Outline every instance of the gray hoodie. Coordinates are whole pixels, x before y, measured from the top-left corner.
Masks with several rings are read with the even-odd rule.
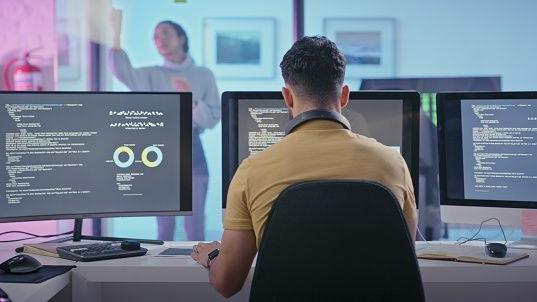
[[[183,77],[192,85],[193,100],[196,105],[193,111],[193,126],[201,133],[205,129],[214,127],[220,119],[221,106],[219,93],[213,73],[207,68],[194,65],[193,59],[189,56],[180,64],[167,61],[161,66],[154,66],[135,68],[132,65],[128,56],[124,50],[110,50],[109,55],[109,61],[110,67],[114,75],[132,91],[175,91],[172,85],[172,77]]]

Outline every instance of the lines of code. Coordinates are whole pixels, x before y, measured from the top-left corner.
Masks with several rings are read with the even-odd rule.
[[[72,173],[79,173],[84,164],[79,162],[64,162],[60,160],[51,162],[37,162],[30,160],[40,155],[50,156],[54,155],[79,154],[85,154],[90,152],[78,138],[90,137],[98,133],[87,131],[47,131],[43,128],[42,121],[38,118],[42,112],[62,111],[67,113],[73,108],[81,108],[83,104],[5,104],[5,110],[16,125],[15,131],[5,133],[6,170],[8,177],[6,184],[6,199],[8,204],[18,204],[28,197],[49,195],[87,194],[91,191],[82,188],[66,187],[60,184],[45,186],[38,186],[40,175],[48,175],[60,170],[68,170]]]
[[[262,151],[268,147],[280,141],[285,135],[285,127],[289,120],[289,112],[282,100],[256,100],[251,102],[239,105],[239,151],[239,162],[249,156]]]
[[[537,100],[464,100],[461,104],[461,113],[463,146],[464,182],[465,198],[470,199],[537,201]]]
[[[248,132],[248,150],[250,155],[259,152],[276,143],[284,137],[285,133],[278,122],[283,117],[288,117],[288,109],[284,108],[249,108],[248,110],[252,119],[257,123],[257,127]]]

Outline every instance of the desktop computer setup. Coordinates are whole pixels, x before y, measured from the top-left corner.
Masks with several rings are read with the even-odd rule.
[[[222,98],[223,159],[222,196],[222,208],[226,208],[227,188],[240,162],[250,155],[263,150],[283,138],[285,134],[285,126],[289,119],[289,112],[285,107],[281,93],[277,92],[225,92]],[[398,149],[406,160],[416,188],[421,186],[422,177],[416,182],[418,172],[416,151],[421,148],[423,134],[418,123],[419,109],[415,104],[417,96],[412,93],[404,93],[400,91],[362,91],[351,93],[349,106],[343,113],[350,121],[353,131],[372,137],[384,144]],[[478,225],[489,217],[497,217],[506,225],[521,225],[521,211],[509,209],[510,205],[531,209],[537,207],[537,197],[534,197],[535,203],[513,203],[516,198],[508,202],[506,206],[501,208],[502,215],[495,213],[494,205],[485,200],[476,201],[479,206],[478,213],[472,212],[472,219],[466,219],[464,213],[471,213],[466,202],[455,203],[458,207],[449,204],[455,202],[444,195],[440,195],[442,221],[474,224]],[[455,80],[445,79],[439,82],[455,83],[460,82],[473,83],[467,89],[486,88],[489,84],[492,89],[499,89],[500,78],[459,78]],[[470,93],[470,96],[493,97],[495,101],[501,101],[506,94],[498,92]],[[533,98],[537,100],[532,93],[511,93],[511,98],[524,100]],[[444,99],[457,93],[439,93],[438,107],[446,105]],[[444,119],[439,119],[438,140],[442,141],[444,137],[443,128]],[[444,182],[449,180],[445,170],[440,170],[440,181]],[[453,167],[453,161],[441,158],[446,166]],[[428,135],[434,136],[436,144],[437,132],[433,127]],[[420,133],[420,144],[413,142]],[[442,148],[441,157],[446,155]],[[453,214],[457,219],[448,217]],[[392,130],[401,128],[401,132]],[[451,112],[445,116],[453,116]],[[449,150],[451,154],[457,150]],[[525,158],[531,161],[535,158]],[[358,117],[354,112],[359,112]],[[425,85],[426,89],[432,89]]]
[[[191,188],[191,93],[14,93],[0,93],[0,133],[6,139],[0,140],[0,148],[6,152],[0,166],[1,195],[6,197],[0,205],[0,222],[8,222],[76,218],[73,240],[121,240],[126,239],[86,236],[81,234],[81,219],[89,217],[148,216],[171,214],[188,215],[192,211]],[[537,93],[489,93],[440,93],[437,100],[439,113],[438,128],[442,216],[447,222],[451,213],[460,221],[478,224],[491,214],[484,216],[483,209],[499,210],[494,214],[503,224],[520,223],[520,208],[537,209],[536,195],[535,146],[532,123],[537,123]],[[227,187],[240,162],[247,157],[281,140],[290,117],[280,92],[225,92],[222,97],[223,161],[222,186],[223,190],[222,207],[226,208]],[[407,91],[363,91],[351,93],[349,105],[343,113],[350,121],[353,131],[372,137],[401,153],[409,168],[414,185],[419,187],[419,93]],[[145,254],[145,249],[132,242],[70,246],[57,250],[64,258],[88,261]],[[469,217],[451,211],[460,206]]]
[[[175,215],[189,215],[192,210],[191,188],[192,150],[192,93],[119,93],[83,92],[0,92],[0,149],[4,155],[0,163],[0,194],[3,200],[0,204],[0,222],[12,222],[57,219],[76,219],[72,238],[62,238],[53,242],[90,240],[109,241],[121,241],[127,238],[98,237],[82,235],[82,218],[100,217]],[[128,241],[121,243],[101,243],[83,247],[78,245],[58,247],[57,253],[66,258],[84,261],[144,254],[147,250]],[[139,240],[145,243],[160,243],[154,240]]]
[[[524,211],[536,211],[537,207],[537,92],[464,92],[460,93],[441,93],[437,94],[438,123],[440,199],[442,220],[446,222],[478,224],[488,218],[496,218],[504,225],[521,226]],[[523,238],[507,245],[514,248],[537,248],[537,238],[525,237],[523,233]]]
[[[440,203],[441,221],[448,223],[462,223],[480,226],[472,236],[459,238],[456,244],[438,244],[419,246],[418,257],[429,259],[440,259],[482,263],[507,264],[528,257],[526,253],[510,250],[516,248],[537,249],[537,238],[524,237],[519,241],[509,242],[502,226],[521,226],[524,211],[537,211],[537,92],[448,92],[437,94]],[[490,238],[480,232],[487,221],[497,223],[502,235],[501,242],[491,242]],[[472,241],[483,241],[485,248],[461,245]]]

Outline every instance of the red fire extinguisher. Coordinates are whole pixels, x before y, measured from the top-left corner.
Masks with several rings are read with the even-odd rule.
[[[43,91],[43,78],[41,69],[29,62],[30,55],[33,50],[32,50],[25,53],[22,59],[17,58],[10,61],[5,65],[3,70],[5,86],[7,90],[24,91]],[[10,70],[17,62],[22,62],[22,64],[15,67],[13,71]]]

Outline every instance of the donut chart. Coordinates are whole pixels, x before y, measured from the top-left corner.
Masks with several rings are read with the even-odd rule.
[[[121,168],[126,168],[130,166],[134,161],[134,153],[131,148],[124,146],[122,146],[117,148],[114,152],[113,156],[113,160],[116,165]],[[127,153],[128,157],[127,161],[124,161],[124,162],[119,159],[119,155],[122,153]]]
[[[153,146],[150,146],[145,148],[142,152],[141,157],[142,161],[146,166],[151,168],[159,166],[162,161],[163,157],[163,154],[161,150],[157,147]],[[150,152],[154,152],[156,154],[157,158],[153,161],[149,160],[148,156]]]

